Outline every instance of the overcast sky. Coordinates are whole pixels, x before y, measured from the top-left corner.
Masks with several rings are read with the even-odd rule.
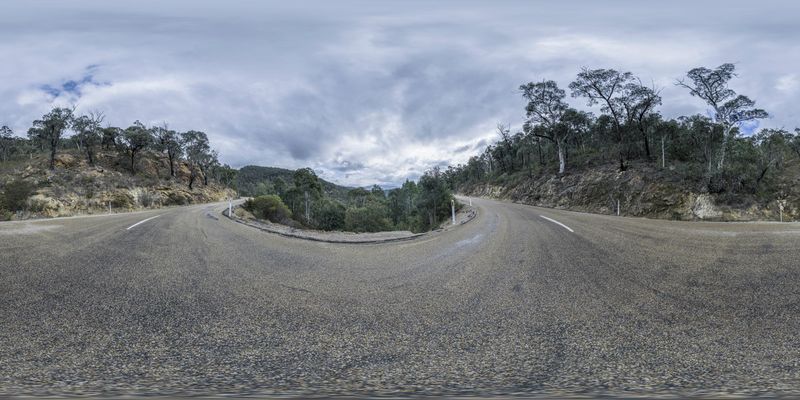
[[[54,105],[73,104],[79,112],[103,111],[112,125],[127,126],[137,119],[149,125],[166,122],[175,130],[205,130],[224,163],[237,167],[252,164],[293,168],[311,166],[324,178],[343,184],[395,186],[407,178],[415,179],[428,167],[464,162],[495,138],[494,127],[499,121],[520,129],[525,107],[517,89],[524,82],[553,78],[565,89],[580,67],[626,69],[664,89],[661,111],[666,117],[707,112],[703,104],[672,84],[692,67],[736,62],[739,75],[731,87],[753,99],[773,116],[760,126],[793,128],[800,125],[800,2],[796,1],[496,1],[191,1],[77,1],[1,0],[0,11],[0,125],[8,124],[20,135]],[[584,107],[581,99],[569,99],[576,106]]]

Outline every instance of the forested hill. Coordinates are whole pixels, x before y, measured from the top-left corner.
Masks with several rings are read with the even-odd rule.
[[[276,167],[269,167],[249,165],[239,169],[236,180],[236,185],[241,196],[255,196],[276,193],[281,193],[294,184],[294,177],[295,171]],[[319,179],[323,190],[326,195],[337,200],[346,201],[348,193],[352,188],[338,185],[323,179]]]
[[[567,87],[571,96],[592,108],[590,112],[574,109],[566,100],[568,93],[556,81],[538,80],[520,86],[520,115],[524,117],[521,130],[513,133],[508,126],[498,125],[498,140],[464,164],[450,167],[444,174],[451,188],[462,193],[498,197],[535,205],[601,213],[676,219],[733,220],[763,220],[800,220],[800,129],[757,129],[759,121],[769,117],[767,111],[757,108],[756,101],[736,92],[729,84],[737,76],[734,64],[724,64],[714,68],[696,67],[674,83],[708,109],[708,115],[692,115],[666,119],[658,112],[662,102],[659,88],[646,86],[633,73],[608,69],[582,69]]]

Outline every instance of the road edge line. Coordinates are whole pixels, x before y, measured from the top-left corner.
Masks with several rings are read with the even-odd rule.
[[[125,229],[128,230],[129,230],[143,223],[152,220],[164,214],[160,214],[143,220],[136,223]]]
[[[566,225],[558,221],[551,218],[549,218],[543,215],[540,215],[540,217],[544,219],[559,225],[564,228],[570,232],[574,233],[574,230]]]

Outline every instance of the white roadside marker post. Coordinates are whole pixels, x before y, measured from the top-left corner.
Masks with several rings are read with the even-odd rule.
[[[455,225],[456,223],[455,209],[454,204],[454,200],[451,199],[451,206],[452,220],[452,224]]]
[[[232,218],[232,200],[229,200],[228,217],[231,218]]]
[[[472,201],[470,196],[469,201],[469,206],[472,207]]]
[[[783,222],[783,215],[784,207],[784,203],[783,201],[779,201],[780,218],[780,222]]]
[[[617,216],[620,216],[620,201],[621,200],[617,199]]]

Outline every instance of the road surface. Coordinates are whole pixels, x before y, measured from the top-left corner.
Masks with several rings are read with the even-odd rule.
[[[479,217],[458,229],[406,242],[371,245],[330,244],[298,240],[265,233],[221,217],[222,203],[117,215],[0,224],[0,394],[351,394],[370,395],[391,394],[638,393],[800,392],[800,224],[741,224],[669,222],[583,214],[475,199]]]

